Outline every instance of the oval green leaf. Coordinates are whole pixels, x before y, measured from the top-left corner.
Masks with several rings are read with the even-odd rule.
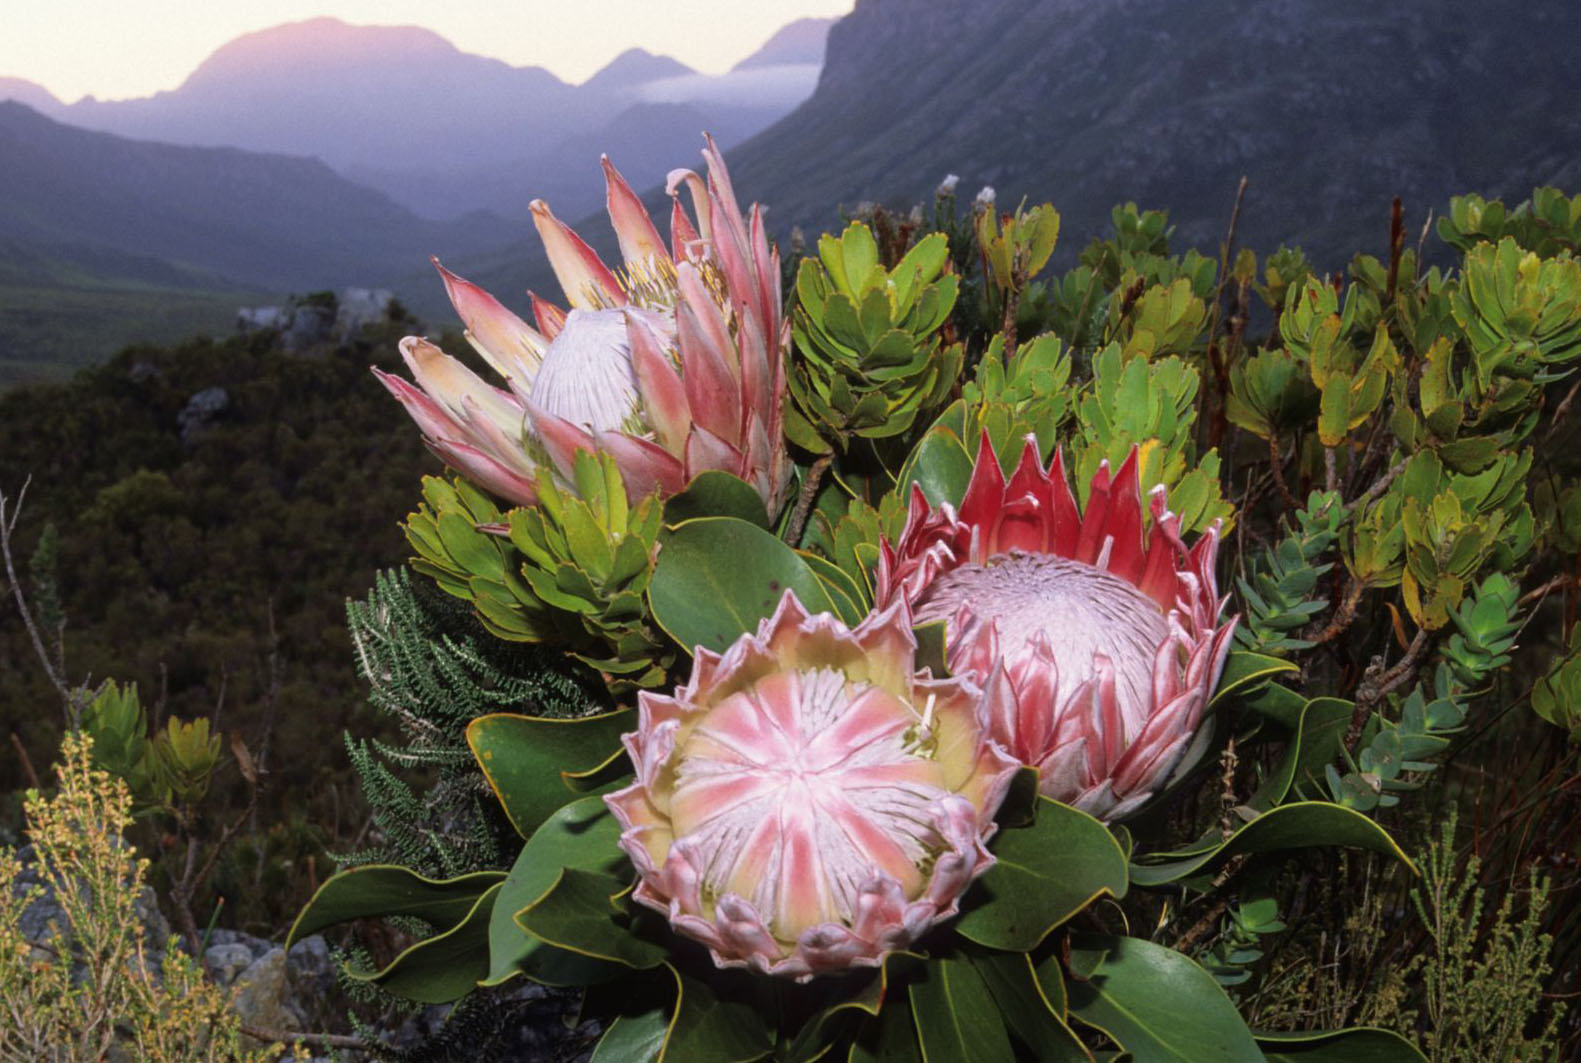
[[[921,977],[908,986],[914,1021],[924,1060],[970,1060],[976,1063],[1014,1063],[1015,1055],[997,1008],[986,984],[974,966],[963,958],[949,957],[935,960],[921,968]]]
[[[1247,693],[1254,690],[1277,674],[1300,670],[1294,663],[1280,658],[1243,651],[1232,651],[1227,658],[1211,704],[1215,704],[1232,695]]]
[[[786,590],[792,590],[808,612],[837,612],[815,571],[794,550],[770,533],[745,521],[728,517],[692,519],[676,526],[664,540],[648,590],[650,610],[661,628],[689,653],[700,646],[720,653],[744,633],[755,632],[760,621],[772,614]]]
[[[1426,1058],[1421,1051],[1398,1033],[1378,1028],[1360,1027],[1334,1031],[1276,1032],[1253,1032],[1269,1063],[1426,1063]]]
[[[483,772],[515,829],[524,838],[529,838],[545,819],[578,791],[585,791],[584,779],[621,754],[621,734],[636,728],[636,710],[629,709],[587,717],[563,719],[500,713],[478,717],[467,727],[467,740]]]
[[[958,506],[970,480],[973,467],[973,456],[955,432],[946,427],[934,426],[925,434],[901,469],[896,488],[903,499],[910,499],[912,484],[920,486],[929,503],[935,507],[946,501]]]
[[[552,946],[599,960],[606,960],[639,969],[651,968],[662,964],[667,953],[663,947],[637,937],[619,921],[615,898],[624,892],[626,884],[611,875],[572,868],[561,868],[552,884],[542,895],[514,915],[515,921],[523,930]]]
[[[955,928],[965,937],[989,948],[1030,951],[1054,929],[1103,894],[1122,898],[1127,890],[1126,856],[1110,831],[1091,815],[1039,796],[1035,820],[1026,827],[1001,830],[991,844],[997,863],[977,881],[968,895]]]
[[[398,996],[425,1004],[449,1003],[467,994],[486,976],[488,968],[487,938],[489,917],[501,884],[497,883],[479,897],[461,921],[447,930],[414,944],[402,952],[382,970],[370,974],[352,973],[354,979],[373,983]]]
[[[1331,802],[1295,802],[1278,807],[1243,826],[1226,841],[1188,855],[1160,854],[1165,858],[1133,864],[1130,870],[1130,881],[1141,886],[1154,886],[1172,882],[1240,853],[1255,853],[1323,846],[1342,846],[1370,850],[1402,861],[1415,873],[1415,866],[1384,829],[1362,814]]]
[[[627,857],[618,846],[619,826],[600,796],[590,796],[568,803],[549,817],[528,840],[505,879],[496,900],[489,924],[489,970],[484,985],[497,985],[525,971],[532,979],[557,985],[584,984],[625,972],[625,968],[554,948],[523,931],[515,922],[515,915],[545,893],[564,867],[618,876],[627,865]]]
[[[1068,990],[1072,1017],[1104,1033],[1122,1047],[1136,1063],[1263,1063],[1264,1057],[1229,997],[1207,972],[1187,956],[1166,947],[1135,938],[1090,936],[1072,938],[1073,960],[1081,953],[1106,952],[1090,981],[1069,981]]]
[[[453,927],[471,911],[481,895],[504,879],[498,871],[478,872],[446,880],[429,879],[405,867],[390,865],[368,865],[339,872],[322,884],[298,916],[287,937],[287,947],[330,926],[360,918],[400,916],[420,918],[437,929]]]
[[[733,517],[765,529],[772,527],[762,498],[755,489],[737,477],[721,470],[705,470],[693,478],[682,491],[664,502],[664,524],[674,526],[688,520],[706,517]]]

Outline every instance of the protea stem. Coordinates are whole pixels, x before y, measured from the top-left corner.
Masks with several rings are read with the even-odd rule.
[[[823,476],[833,460],[833,451],[818,458],[809,468],[799,491],[797,501],[790,520],[786,538],[794,547],[799,545]]]

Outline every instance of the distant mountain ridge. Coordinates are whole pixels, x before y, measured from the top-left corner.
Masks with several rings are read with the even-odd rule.
[[[318,160],[247,152],[230,148],[197,148],[138,141],[60,124],[14,101],[0,104],[0,238],[44,248],[100,248],[115,255],[166,261],[180,274],[285,292],[382,281],[408,272],[429,255],[480,252],[511,239],[497,218],[479,217],[455,224],[427,222],[375,192],[344,179]]]
[[[40,87],[18,79],[0,79],[0,99],[14,98],[61,122],[136,139],[317,157],[345,176],[373,186],[426,218],[456,218],[479,208],[521,217],[530,198],[558,192],[557,210],[574,215],[592,208],[602,199],[596,187],[569,186],[562,175],[581,160],[571,155],[590,139],[618,150],[617,133],[650,106],[686,107],[689,136],[710,128],[727,145],[761,130],[811,93],[821,64],[821,41],[815,29],[795,24],[766,43],[761,61],[719,77],[704,76],[670,57],[630,48],[581,85],[569,85],[541,67],[520,67],[463,51],[435,32],[414,26],[358,26],[324,16],[243,35],[217,49],[178,88],[135,100],[60,102]],[[635,185],[660,180],[673,162],[628,149],[623,166]]]

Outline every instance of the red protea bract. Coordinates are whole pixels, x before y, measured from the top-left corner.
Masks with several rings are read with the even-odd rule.
[[[985,845],[994,829],[993,817],[1018,766],[990,737],[981,691],[969,678],[937,679],[916,670],[909,611],[902,601],[851,629],[829,614],[809,615],[788,590],[772,616],[720,654],[698,648],[690,681],[671,696],[640,694],[638,731],[624,737],[636,774],[635,783],[605,799],[622,827],[621,844],[641,874],[634,898],[666,915],[676,930],[707,945],[717,963],[806,980],[817,974],[880,964],[885,954],[905,947],[938,921],[952,916],[965,889],[995,862]]]
[[[1235,621],[1222,622],[1214,568],[1218,541],[1217,522],[1188,550],[1161,485],[1150,491],[1150,524],[1144,518],[1135,447],[1113,475],[1103,462],[1092,480],[1085,511],[1078,508],[1058,453],[1046,471],[1031,436],[1008,483],[985,433],[959,512],[947,502],[935,510],[914,488],[907,523],[896,545],[881,543],[876,596],[880,606],[909,602],[917,622],[945,621],[947,662],[954,674],[972,674],[985,688],[993,735],[1016,759],[1039,770],[1041,793],[1111,821],[1135,810],[1165,783],[1195,735],[1227,654]]]

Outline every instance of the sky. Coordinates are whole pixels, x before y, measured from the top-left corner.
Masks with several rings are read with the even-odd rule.
[[[539,65],[573,84],[586,79],[622,51],[634,46],[671,56],[705,73],[721,73],[756,49],[779,27],[802,16],[843,16],[854,0],[449,0],[147,0],[0,0],[0,76],[18,77],[40,84],[67,103],[90,93],[102,99],[130,98],[177,87],[211,52],[238,35],[326,14],[355,24],[424,26],[447,38],[461,50],[504,60],[515,65]]]

